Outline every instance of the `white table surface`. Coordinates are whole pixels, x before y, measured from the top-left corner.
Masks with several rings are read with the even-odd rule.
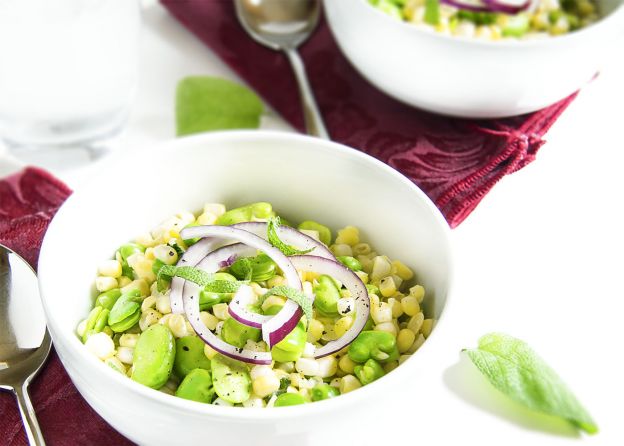
[[[624,396],[623,334],[624,310],[622,214],[624,185],[624,109],[624,73],[623,40],[599,77],[585,88],[547,135],[548,142],[540,151],[536,161],[519,172],[501,180],[468,219],[452,233],[456,257],[456,283],[451,305],[447,308],[447,333],[438,339],[437,354],[423,377],[426,381],[402,392],[403,397],[389,410],[379,410],[379,423],[358,435],[362,444],[532,444],[574,444],[579,441],[607,445],[624,444],[624,423],[622,419]],[[186,75],[207,74],[239,80],[224,63],[156,4],[145,11],[141,61],[140,91],[126,131],[111,144],[113,150],[130,150],[174,137],[174,92],[177,81]],[[597,420],[602,432],[595,436],[577,435],[573,429],[518,407],[493,390],[468,361],[460,358],[460,348],[475,346],[480,336],[491,331],[502,331],[527,341],[558,371]],[[46,166],[75,189],[97,168],[97,163],[77,165],[75,153],[55,158],[29,158],[30,162]],[[0,176],[18,168],[19,164],[0,148]],[[263,120],[263,128],[291,130],[279,117],[272,113]],[[325,432],[310,443],[327,445],[332,432]],[[356,432],[363,427],[351,426]]]

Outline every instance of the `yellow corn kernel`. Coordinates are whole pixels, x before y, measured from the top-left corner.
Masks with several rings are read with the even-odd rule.
[[[370,313],[372,318],[374,322],[378,324],[382,323],[391,322],[392,320],[392,309],[387,302],[382,302],[378,305],[371,305],[371,309]]]
[[[352,374],[354,372],[354,368],[356,364],[348,355],[343,355],[340,359],[338,363],[339,369],[348,374]]]
[[[359,255],[356,257],[362,266],[362,270],[368,274],[372,273],[373,264],[373,260],[372,260],[368,257],[364,255]]]
[[[366,243],[356,243],[352,248],[353,254],[357,256],[360,255],[366,255],[370,253],[371,251],[370,245]]]
[[[201,313],[200,311],[200,319],[205,326],[210,330],[215,330],[216,326],[219,321],[214,315],[206,311],[202,311]]]
[[[138,334],[130,334],[126,333],[121,335],[119,339],[119,345],[122,347],[128,347],[133,348],[135,347],[138,340],[139,336]]]
[[[118,260],[107,260],[102,262],[98,266],[98,274],[102,276],[112,277],[116,278],[120,277],[122,273],[122,269],[121,264]]]
[[[172,247],[166,244],[156,246],[154,249],[153,247],[154,258],[159,260],[165,264],[170,265],[177,263],[178,259],[178,255],[176,250]]]
[[[269,395],[278,390],[280,386],[280,382],[279,378],[272,371],[271,374],[263,375],[252,381],[252,385],[254,393],[259,396],[263,398]]]
[[[390,322],[382,322],[384,323],[377,324],[374,328],[375,331],[384,331],[389,333],[396,337],[398,332],[397,328],[394,323]]]
[[[139,321],[139,326],[142,332],[144,331],[152,325],[156,324],[162,316],[162,314],[155,310],[150,308],[141,314]]]
[[[122,362],[117,358],[113,356],[108,358],[103,362],[114,370],[119,372],[125,375],[126,371],[126,369]]]
[[[121,276],[121,277],[117,279],[119,288],[122,288],[126,286],[132,282],[132,279],[129,278],[125,276]]]
[[[180,314],[173,314],[169,320],[167,325],[171,331],[175,338],[181,338],[189,335],[188,328],[184,316]]]
[[[347,393],[361,387],[359,380],[354,376],[349,374],[341,378],[340,383],[339,389],[341,394]]]
[[[204,347],[204,353],[207,358],[212,360],[218,353],[217,351],[213,349],[207,344]]]
[[[144,299],[141,305],[141,311],[144,312],[154,307],[156,303],[156,297],[152,295]]]
[[[394,278],[391,276],[387,276],[382,279],[379,285],[379,289],[383,297],[390,297],[396,293],[397,289]]]
[[[420,312],[420,307],[416,297],[412,296],[413,295],[409,295],[402,298],[401,301],[401,305],[403,312],[409,316],[414,316]]]
[[[415,352],[422,346],[425,341],[425,337],[420,333],[410,348],[408,349],[407,353],[411,354]]]
[[[272,288],[278,286],[285,285],[286,280],[283,276],[279,275],[275,275],[275,276],[268,280],[266,285],[270,288]]]
[[[95,280],[95,286],[98,291],[103,292],[113,289],[118,287],[118,283],[116,278],[112,277],[104,276],[98,276]]]
[[[147,247],[144,253],[144,254],[147,259],[153,260],[156,258],[154,254],[154,249],[153,247],[149,247],[148,249]]]
[[[365,285],[369,283],[369,276],[366,272],[362,271],[356,271],[355,273]]]
[[[411,330],[406,328],[399,331],[397,338],[397,346],[400,353],[405,353],[411,347],[414,342],[416,338],[415,333]]]
[[[393,297],[390,297],[387,302],[390,307],[392,311],[392,317],[395,319],[399,318],[403,313],[402,305],[401,305],[400,301]]]
[[[338,244],[338,243],[331,246],[330,249],[336,257],[337,256],[352,256],[353,254],[351,246],[347,244]]]
[[[217,304],[212,307],[213,313],[219,320],[223,321],[230,317],[228,310],[228,304],[224,303],[221,303]]]
[[[308,342],[314,343],[321,339],[324,329],[324,325],[320,321],[316,319],[312,319],[309,324],[308,331]]]
[[[152,247],[156,245],[157,244],[153,237],[152,237],[150,233],[146,233],[139,236],[135,239],[135,242],[143,246],[148,247]]]
[[[200,225],[214,225],[217,219],[216,215],[210,212],[203,212],[202,214],[198,216],[196,222]]]
[[[398,275],[394,274],[392,274],[391,277],[392,277],[395,284],[396,289],[399,290],[403,282],[403,278],[402,280]]]
[[[409,280],[413,278],[414,274],[412,270],[401,262],[402,261],[396,260],[391,263],[392,264],[396,270],[396,274],[403,280]]]
[[[334,331],[336,335],[337,338],[341,337],[352,326],[353,322],[353,318],[349,316],[345,316],[337,320],[334,326]]]
[[[360,242],[359,237],[359,231],[356,227],[352,226],[348,226],[340,230],[339,229],[335,242],[337,244],[346,244],[352,246],[356,245]]]
[[[399,362],[398,360],[399,365],[400,365],[410,358],[412,356],[408,354],[404,354],[399,357]]]
[[[170,300],[169,295],[165,295],[159,294],[156,298],[156,308],[160,313],[165,314],[171,313],[171,311]]]
[[[425,290],[423,286],[419,285],[416,285],[410,288],[410,295],[416,297],[417,301],[419,304],[423,302],[425,295]]]
[[[370,279],[374,282],[382,279],[387,276],[391,273],[391,264],[385,256],[376,256],[373,260],[373,265],[372,270],[370,274]]]
[[[434,324],[434,320],[432,319],[425,319],[421,327],[421,332],[425,338],[425,339],[428,338],[432,330]]]
[[[424,321],[424,316],[422,312],[420,312],[415,315],[408,321],[408,325],[407,328],[411,330],[416,334],[418,334],[421,328]]]
[[[386,373],[388,373],[398,367],[398,361],[392,361],[383,365],[383,368]]]

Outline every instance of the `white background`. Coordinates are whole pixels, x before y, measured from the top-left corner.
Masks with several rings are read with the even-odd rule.
[[[624,41],[620,42],[600,76],[586,87],[550,131],[535,162],[498,183],[469,218],[452,233],[456,257],[456,283],[446,322],[446,333],[438,338],[438,352],[421,382],[399,393],[391,410],[370,409],[379,411],[379,423],[373,426],[349,426],[365,444],[532,444],[574,444],[579,441],[595,444],[624,444],[624,368],[622,358],[624,354],[624,310],[622,213],[624,185],[624,85]],[[113,150],[129,150],[174,137],[174,92],[177,81],[186,75],[209,74],[239,80],[221,61],[156,4],[144,12],[140,89],[132,116],[124,134],[113,143]],[[578,434],[565,423],[531,413],[500,396],[459,353],[461,348],[475,346],[480,336],[491,331],[502,331],[527,341],[559,372],[598,422],[602,432],[592,437]],[[55,159],[45,155],[35,159],[76,189],[98,164],[76,165],[76,154],[66,153]],[[0,175],[15,170],[19,164],[0,148]],[[290,129],[281,119],[270,112],[263,121],[263,128]],[[311,444],[331,444],[331,432],[325,432]]]

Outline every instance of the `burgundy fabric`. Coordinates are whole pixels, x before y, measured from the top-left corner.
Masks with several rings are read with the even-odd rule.
[[[47,444],[51,446],[96,445],[123,445],[132,444],[113,429],[98,415],[90,407],[79,394],[67,375],[56,354],[53,350],[49,359],[30,387],[30,394]],[[43,170],[35,168],[27,168],[21,172],[0,181],[0,243],[11,248],[27,260],[35,268],[43,236],[51,219],[71,191],[68,187]],[[8,446],[28,445],[15,399],[11,393],[0,390],[0,444]]]
[[[537,151],[544,142],[542,136],[572,100],[573,96],[543,110],[516,118],[475,121],[449,118],[414,109],[386,96],[361,77],[340,52],[324,20],[317,31],[301,49],[311,83],[332,139],[361,150],[387,163],[407,176],[425,191],[443,213],[452,228],[465,219],[485,195],[502,177],[523,167],[534,159]],[[261,46],[248,37],[237,22],[232,0],[161,0],[164,6],[182,23],[214,51],[287,120],[300,131],[304,129],[303,118],[294,77],[284,56]]]

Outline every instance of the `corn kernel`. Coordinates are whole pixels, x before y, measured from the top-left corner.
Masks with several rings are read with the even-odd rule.
[[[76,333],[81,339],[84,334],[86,330],[86,319],[84,320],[82,320],[78,325],[76,329]]]
[[[121,263],[117,260],[107,260],[100,263],[98,267],[98,274],[102,276],[112,277],[116,278],[121,276],[122,270]]]
[[[372,306],[371,304],[371,316],[373,320],[376,324],[384,323],[392,321],[392,309],[387,302],[382,302],[378,305]]]
[[[398,331],[396,326],[391,322],[382,322],[384,323],[377,324],[374,328],[375,331],[382,331],[387,332],[391,334],[396,337]]]
[[[207,358],[211,360],[212,359],[218,354],[218,352],[210,347],[207,343],[204,347],[204,354]]]
[[[108,358],[103,362],[114,370],[119,372],[125,375],[126,371],[125,367],[119,359],[113,356]]]
[[[416,334],[418,334],[421,328],[424,321],[424,316],[422,312],[419,312],[408,321],[408,325],[407,328],[411,330]]]
[[[162,314],[155,310],[150,308],[141,314],[139,321],[139,326],[142,332],[144,331],[152,325],[156,324],[162,316]]]
[[[117,279],[118,281],[118,286],[121,288],[125,287],[132,282],[132,279],[125,276],[122,276]]]
[[[408,351],[410,354],[415,352],[422,346],[425,341],[425,337],[420,333]]]
[[[369,283],[369,276],[366,272],[362,271],[356,271],[355,273],[365,285]]]
[[[135,239],[136,243],[146,247],[152,247],[156,245],[156,242],[149,232],[141,235]]]
[[[160,313],[165,314],[171,313],[170,298],[168,294],[159,294],[156,298],[156,308]]]
[[[198,216],[196,222],[200,225],[214,225],[218,217],[214,214],[210,212],[203,212],[202,214]]]
[[[423,286],[419,285],[416,285],[410,288],[410,295],[416,297],[417,301],[419,304],[423,302],[425,295],[425,290]]]
[[[113,289],[118,287],[118,283],[116,278],[112,277],[104,276],[98,276],[95,280],[95,286],[98,291],[103,292]]]
[[[396,274],[403,280],[409,280],[413,278],[414,274],[412,270],[400,261],[396,260],[392,262],[392,264],[396,270]]]
[[[228,304],[224,303],[221,303],[217,304],[212,307],[213,313],[219,320],[223,321],[230,317],[228,310]]]
[[[401,301],[401,305],[403,312],[409,316],[414,316],[420,312],[420,307],[416,297],[412,295],[404,296]]]
[[[356,243],[352,248],[353,254],[357,256],[369,254],[371,251],[370,245],[366,243]]]
[[[403,311],[401,303],[396,298],[392,297],[390,298],[389,298],[387,304],[391,307],[392,313],[392,317],[395,319],[399,318],[403,313]]]
[[[340,383],[339,389],[341,394],[347,393],[361,387],[359,380],[354,376],[349,374],[341,378]]]
[[[272,376],[274,373],[271,365],[256,365],[250,368],[250,376],[252,380],[255,380],[263,376]]]
[[[434,324],[434,320],[432,319],[425,319],[421,327],[421,332],[425,338],[428,338],[432,330]]]
[[[121,290],[123,295],[124,294],[137,289],[142,297],[149,296],[150,292],[150,288],[148,284],[144,279],[138,279],[131,282],[125,286]]]
[[[336,257],[340,256],[352,256],[353,254],[351,246],[346,244],[335,244],[330,247],[330,249]]]
[[[338,244],[346,244],[351,246],[355,245],[359,243],[359,231],[356,227],[348,226],[338,231],[335,243]]]
[[[100,359],[104,360],[114,355],[115,353],[115,348],[113,340],[109,336],[104,333],[100,332],[89,336],[85,344],[88,351],[89,351]]]
[[[338,363],[339,368],[343,371],[348,374],[352,374],[354,372],[354,368],[356,364],[348,355],[343,355],[340,359]]]
[[[315,347],[313,343],[307,342],[306,342],[302,353],[302,357],[307,358],[313,358],[315,353],[316,348]]]
[[[412,356],[408,354],[404,354],[399,357],[399,362],[398,360],[399,365],[403,364],[403,363],[411,357]]]
[[[399,331],[397,338],[397,346],[400,353],[405,353],[411,347],[414,342],[416,338],[415,333],[411,330],[406,328]]]
[[[338,366],[338,362],[334,356],[330,355],[317,359],[318,369],[319,367],[318,373],[315,375],[320,378],[328,378],[332,376],[336,373]]]
[[[372,270],[370,274],[370,278],[373,282],[381,279],[389,275],[391,271],[391,265],[387,258],[382,256],[376,256],[373,260],[373,265]]]
[[[205,212],[209,212],[217,216],[218,217],[222,215],[226,212],[226,208],[223,204],[219,203],[206,203],[203,208],[204,213]]]
[[[383,365],[383,368],[386,374],[397,368],[399,364],[398,361],[392,361]]]
[[[126,347],[133,348],[135,347],[139,337],[139,335],[135,334],[133,334],[123,333],[119,339],[119,345],[122,347]]]
[[[200,311],[200,319],[205,326],[210,330],[215,330],[216,326],[219,321],[214,315],[206,311],[202,311],[201,313]]]
[[[339,338],[345,334],[351,327],[353,323],[353,318],[349,316],[345,316],[337,320],[334,326],[334,332],[337,338]]]
[[[146,297],[142,302],[141,305],[141,311],[144,312],[154,307],[156,303],[157,298],[154,295]]]
[[[362,270],[368,274],[370,274],[372,270],[373,266],[373,260],[364,255],[359,255],[356,257],[362,266]]]
[[[320,339],[322,335],[324,330],[324,326],[321,322],[316,319],[312,319],[309,324],[307,338],[308,336],[308,342],[312,342],[312,343],[316,342]]]
[[[394,282],[397,291],[399,290],[403,282],[403,278],[402,280],[398,275],[395,274],[391,275],[391,276]]]
[[[319,371],[319,364],[316,359],[308,358],[300,358],[296,361],[295,366],[296,370],[304,375],[309,376],[314,376],[318,375]]]
[[[178,255],[175,249],[168,245],[163,244],[155,247],[153,251],[155,258],[159,260],[165,264],[170,265],[177,263],[178,259]]]
[[[173,314],[169,320],[167,325],[171,331],[175,338],[181,338],[189,335],[188,328],[184,316],[180,314]]]
[[[118,360],[125,364],[129,365],[133,363],[133,358],[134,348],[128,347],[124,347],[120,346],[117,350],[116,356]]]

